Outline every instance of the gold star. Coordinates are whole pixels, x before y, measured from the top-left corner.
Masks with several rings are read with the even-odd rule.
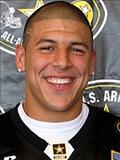
[[[33,11],[34,12],[39,8],[44,5],[44,4],[43,0],[37,0],[36,3],[35,7],[33,8],[28,8],[30,9],[23,8],[19,9],[19,11],[26,15],[28,18],[31,14],[32,16]]]
[[[65,153],[64,149],[65,151],[65,146],[63,145],[57,144],[59,145],[55,145],[54,148],[55,155],[56,154],[65,154],[64,151]],[[56,147],[55,148],[55,146],[56,146]],[[55,152],[55,150],[56,150],[56,151]]]
[[[110,112],[108,107],[107,103],[105,103],[104,110],[104,111],[109,112]]]

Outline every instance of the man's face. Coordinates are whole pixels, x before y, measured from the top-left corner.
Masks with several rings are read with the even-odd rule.
[[[52,112],[62,112],[66,111],[78,112],[81,103],[82,97],[82,93],[87,83],[92,71],[93,71],[93,67],[94,55],[92,54],[91,37],[89,29],[86,25],[80,22],[72,20],[62,19],[51,19],[49,20],[44,20],[34,23],[32,28],[30,37],[29,41],[26,45],[25,52],[25,59],[26,81],[26,94],[29,101],[29,105],[39,106],[41,109],[46,110]],[[74,110],[72,111],[72,107]]]

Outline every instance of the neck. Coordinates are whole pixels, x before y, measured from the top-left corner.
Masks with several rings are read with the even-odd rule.
[[[50,122],[62,122],[72,120],[76,118],[81,112],[82,108],[82,102],[79,101],[79,103],[75,104],[73,108],[72,106],[71,109],[67,109],[64,111],[57,111],[46,109],[47,108],[40,105],[38,105],[34,103],[30,103],[27,101],[26,100],[23,104],[23,108],[26,114],[30,117],[36,120]]]

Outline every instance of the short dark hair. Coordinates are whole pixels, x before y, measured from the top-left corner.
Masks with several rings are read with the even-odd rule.
[[[54,1],[49,3],[48,3],[38,9],[28,18],[24,28],[23,37],[23,44],[27,42],[28,38],[27,34],[26,33],[27,30],[31,28],[34,23],[35,22],[45,19],[59,18],[62,19],[70,19],[79,21],[83,23],[88,26],[88,29],[89,27],[91,34],[91,38],[93,42],[93,39],[92,30],[90,25],[89,22],[86,17],[81,10],[72,4],[68,2],[64,1]]]

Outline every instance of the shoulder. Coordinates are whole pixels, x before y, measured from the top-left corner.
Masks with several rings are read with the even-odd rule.
[[[12,109],[8,111],[2,115],[0,115],[0,154],[1,154],[8,150],[9,149],[11,149],[13,144],[15,143],[16,139],[16,130],[13,124],[12,116],[13,117],[15,117],[15,115],[17,111],[17,106]],[[16,119],[13,120],[16,122]]]
[[[3,128],[10,123],[9,118],[9,112],[11,111],[7,111],[7,112],[1,115],[0,116],[0,129]]]
[[[12,122],[12,117],[14,117],[16,113],[17,109],[17,106],[12,109],[1,115],[0,116],[0,136],[1,138],[8,135],[8,136],[11,135],[14,129]]]
[[[9,136],[13,129],[12,130],[12,125],[10,115],[11,110],[7,112],[0,116],[0,137],[3,138]]]
[[[119,138],[120,134],[120,117],[118,117],[114,115],[111,113],[103,111],[101,108],[96,107],[88,106],[90,110],[90,113],[94,112],[95,116],[95,123],[99,128],[100,130],[100,128],[109,135],[112,134],[110,135],[118,136]]]
[[[109,124],[113,124],[117,121],[120,121],[120,117],[118,117],[113,114],[112,113],[103,111],[103,109],[99,108],[96,107],[96,110],[98,118],[101,122],[105,122],[103,123],[108,125]]]

